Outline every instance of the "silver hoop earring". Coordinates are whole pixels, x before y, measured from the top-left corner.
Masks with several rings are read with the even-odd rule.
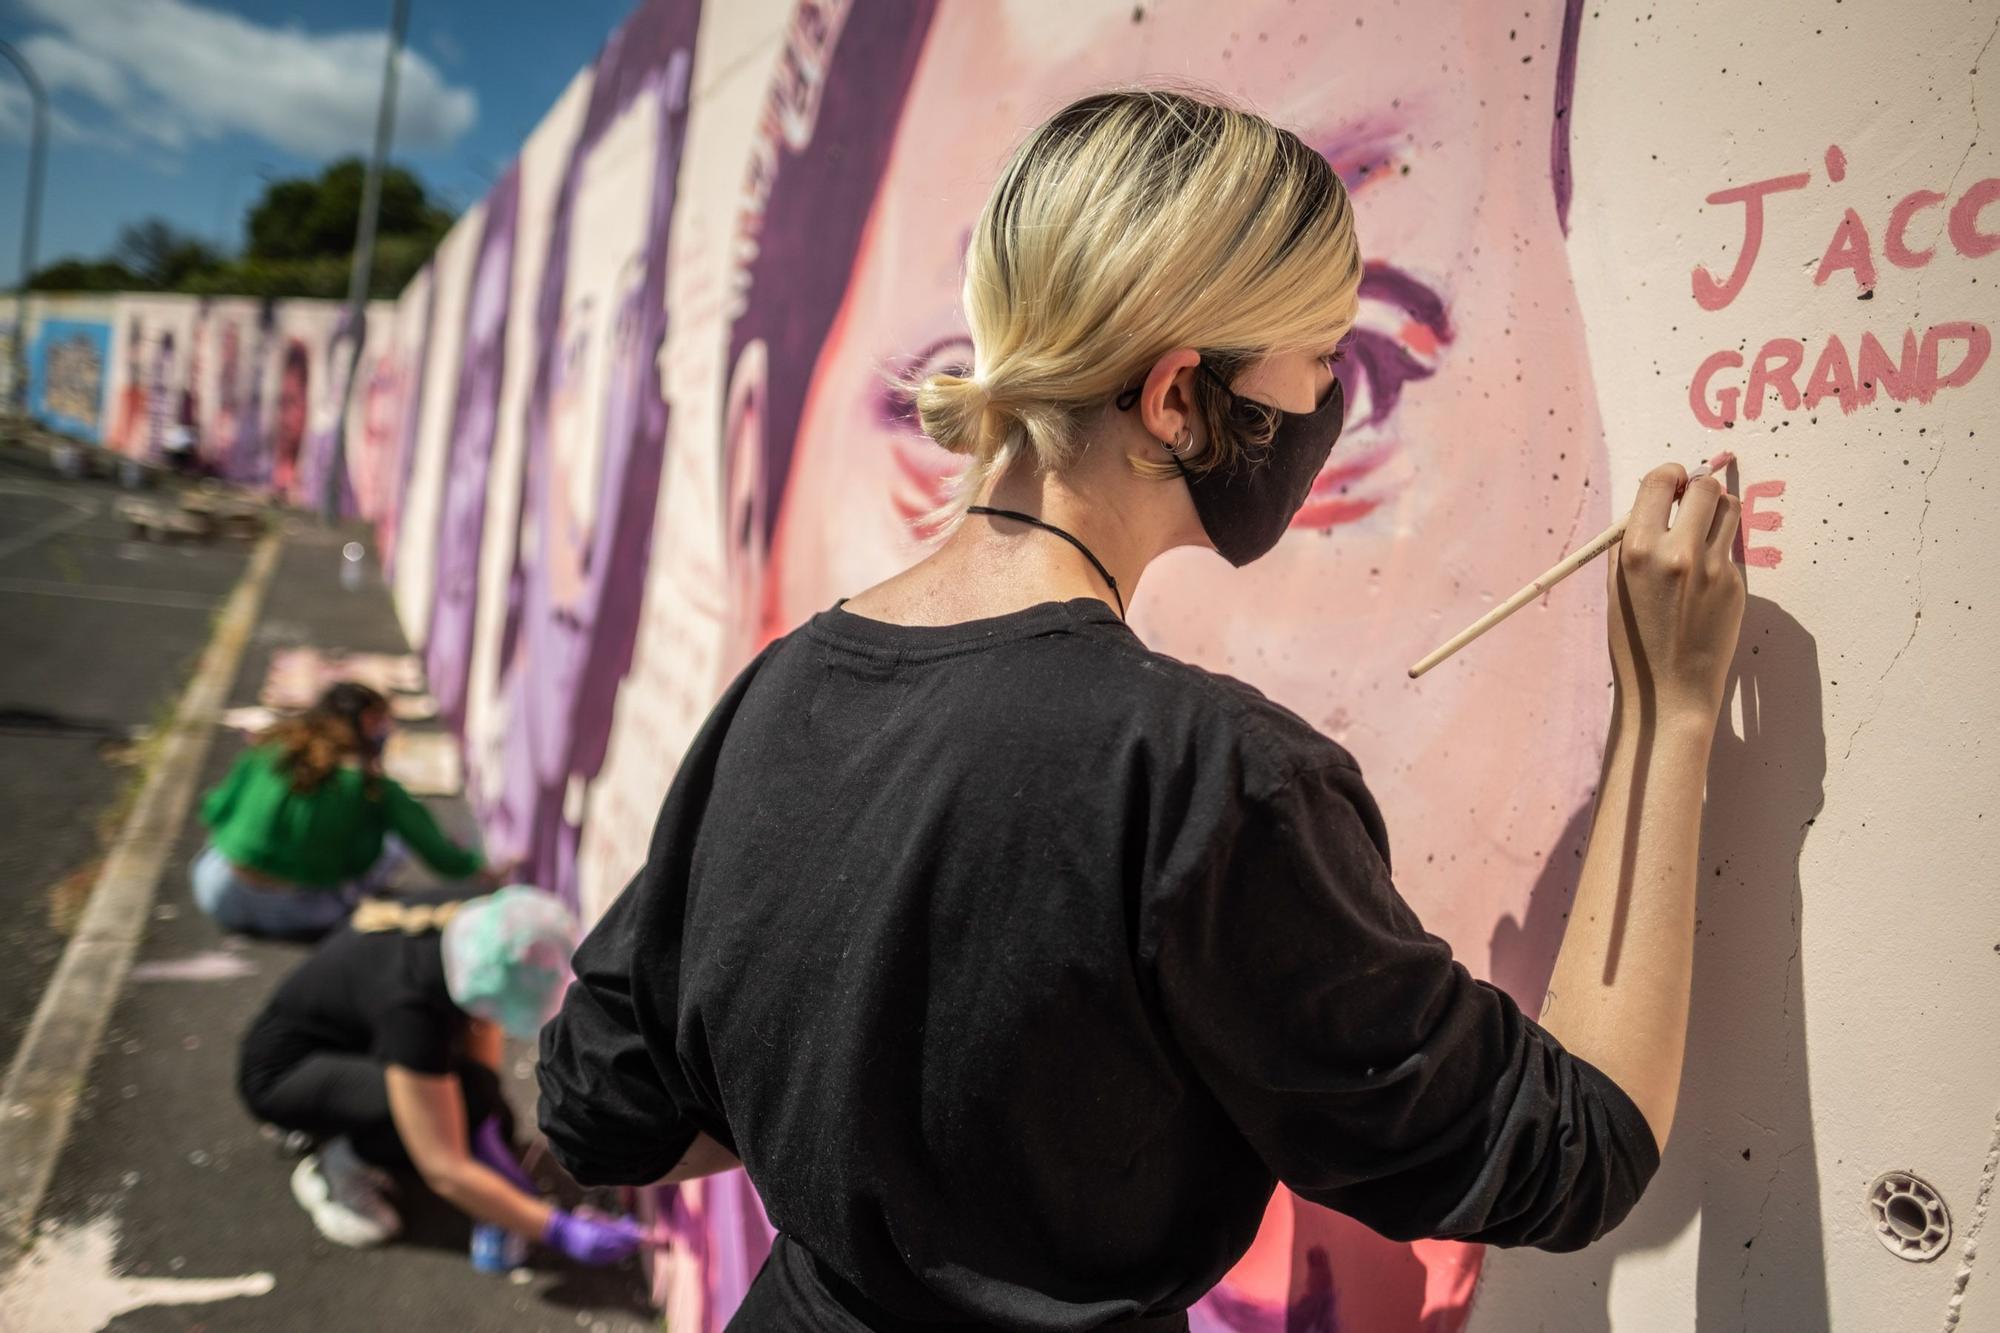
[[[1171,453],[1177,457],[1184,457],[1193,446],[1193,432],[1191,427],[1183,427],[1182,431],[1177,434],[1171,442],[1167,442],[1163,445]]]

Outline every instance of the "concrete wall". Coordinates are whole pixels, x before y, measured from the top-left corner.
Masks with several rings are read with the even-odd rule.
[[[29,303],[29,409],[44,424],[127,456],[159,462],[170,430],[181,425],[192,431],[203,465],[219,475],[299,504],[318,505],[347,374],[344,345],[334,338],[344,316],[340,303],[313,300],[261,301],[158,294],[123,294],[111,296],[35,295]],[[346,503],[376,517],[394,491],[388,466],[378,457],[386,434],[381,419],[385,391],[397,391],[410,366],[397,338],[405,332],[401,313],[412,303],[373,302],[351,436]]]
[[[1350,428],[1294,532],[1250,570],[1180,552],[1150,576],[1131,621],[1153,646],[1248,678],[1357,752],[1390,819],[1403,892],[1468,965],[1535,1009],[1561,936],[1608,714],[1600,580],[1585,575],[1418,684],[1403,667],[1621,511],[1647,466],[1736,449],[1752,600],[1710,789],[1693,1029],[1681,1110],[1661,1177],[1630,1222],[1605,1244],[1569,1257],[1392,1243],[1280,1192],[1252,1253],[1194,1315],[1197,1329],[1513,1330],[1899,1329],[2000,1326],[1993,1271],[1965,1268],[1995,1169],[1996,859],[1991,595],[2000,559],[1982,531],[1998,373],[1987,365],[2000,263],[2000,156],[1980,118],[2000,115],[1993,0],[1424,3],[1344,8],[1045,0],[885,5],[649,0],[572,85],[393,311],[373,315],[348,491],[379,525],[401,613],[466,744],[470,788],[492,844],[595,916],[639,865],[656,806],[712,697],[762,642],[913,559],[951,460],[915,433],[879,371],[966,352],[956,293],[964,236],[1006,151],[1033,123],[1079,91],[1153,75],[1201,80],[1298,128],[1349,181],[1370,266],[1348,376]],[[740,1174],[656,1200],[684,1243],[658,1262],[658,1292],[675,1329],[720,1328],[761,1260],[770,1233]],[[234,401],[262,423],[251,460],[312,456],[330,315],[298,334],[283,309],[237,336],[256,375]],[[103,432],[130,449],[165,331],[188,347],[195,310],[133,301],[115,311]],[[1891,1168],[1911,1169],[1940,1190],[1958,1228],[1938,1259],[1908,1263],[1879,1245],[1863,1194]],[[283,346],[306,344],[307,385],[287,382]]]
[[[1986,663],[2000,563],[1988,529],[2000,372],[1988,359],[2000,277],[1999,5],[1951,0],[1750,6],[1689,0],[1675,6],[1607,6],[1583,24],[1574,129],[1576,191],[1569,247],[1618,499],[1654,457],[1729,445],[1742,455],[1750,600],[1727,728],[1711,771],[1692,1025],[1679,1117],[1661,1176],[1623,1230],[1580,1256],[1490,1255],[1475,1331],[1538,1329],[1932,1329],[2000,1327],[2000,1271],[1969,1262],[1994,1175],[2000,1072],[1990,1035],[2000,1014],[2000,902],[1993,890],[2000,692]],[[1865,1201],[1871,1181],[1891,1169],[1911,1170],[1942,1192],[1957,1233],[1933,1262],[1906,1262],[1878,1245]],[[1762,196],[1762,242],[1749,254],[1746,192]]]

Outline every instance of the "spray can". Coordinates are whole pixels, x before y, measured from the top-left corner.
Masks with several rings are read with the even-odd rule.
[[[470,1255],[473,1267],[478,1272],[498,1275],[507,1273],[525,1265],[530,1248],[526,1239],[496,1225],[481,1223],[474,1225],[471,1236]]]

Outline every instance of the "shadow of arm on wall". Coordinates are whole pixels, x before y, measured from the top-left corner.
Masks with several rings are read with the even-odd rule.
[[[1800,944],[1804,906],[1798,859],[1824,799],[1826,756],[1818,653],[1812,636],[1774,602],[1751,597],[1711,763],[1704,819],[1689,1036],[1675,1127],[1660,1173],[1625,1224],[1605,1240],[1573,1256],[1517,1252],[1489,1255],[1470,1330],[1480,1333],[1559,1329],[1567,1333],[1609,1333],[1611,1274],[1620,1257],[1667,1247],[1700,1218],[1692,1327],[1703,1333],[1745,1329],[1821,1330],[1828,1326],[1818,1167],[1810,1100]],[[1520,921],[1502,920],[1493,937],[1494,979],[1518,997],[1539,996],[1554,959],[1575,887],[1589,808],[1575,815]],[[1680,1290],[1685,1274],[1661,1273],[1642,1279],[1653,1292]],[[1659,1326],[1688,1327],[1688,1312],[1674,1311]]]

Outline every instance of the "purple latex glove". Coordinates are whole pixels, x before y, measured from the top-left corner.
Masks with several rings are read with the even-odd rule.
[[[503,1131],[499,1117],[487,1118],[472,1135],[471,1148],[475,1158],[505,1178],[517,1188],[531,1197],[539,1197],[539,1190],[516,1159]]]
[[[641,1244],[644,1233],[637,1222],[628,1218],[597,1218],[556,1210],[551,1213],[542,1241],[576,1262],[596,1266],[614,1263],[631,1255]]]

